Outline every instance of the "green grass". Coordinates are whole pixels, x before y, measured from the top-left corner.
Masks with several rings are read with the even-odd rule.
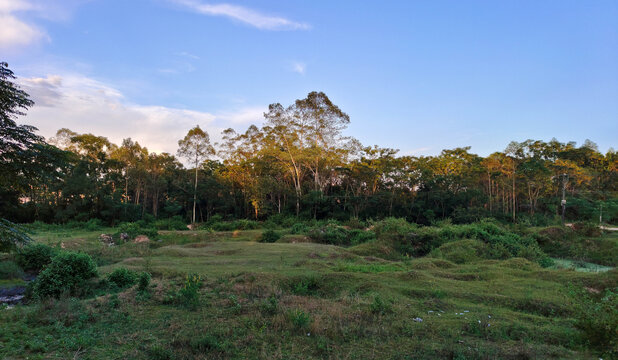
[[[160,241],[107,247],[99,242],[98,236],[107,231],[85,232],[57,231],[37,233],[35,240],[87,252],[97,260],[100,274],[105,275],[120,267],[153,274],[148,297],[139,297],[135,286],[113,295],[104,295],[81,300],[69,299],[22,306],[0,311],[0,353],[8,359],[66,359],[215,359],[219,358],[294,359],[321,358],[406,359],[521,359],[525,358],[598,359],[597,351],[589,348],[576,328],[569,285],[599,290],[617,285],[617,270],[589,274],[565,269],[545,269],[525,259],[483,260],[458,264],[439,258],[422,258],[399,261],[380,257],[380,250],[372,254],[372,242],[350,249],[293,240],[285,236],[276,243],[259,243],[260,230],[215,233],[207,231],[160,231]],[[170,293],[178,292],[184,285],[188,274],[198,274],[203,280],[199,293],[199,306],[187,307],[166,300]]]

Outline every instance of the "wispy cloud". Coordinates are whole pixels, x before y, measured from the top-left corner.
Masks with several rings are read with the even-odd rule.
[[[295,62],[293,63],[292,64],[292,71],[293,71],[302,75],[304,75],[306,71],[306,64],[302,62]]]
[[[176,53],[174,54],[177,56],[183,57],[195,60],[199,60],[201,58],[198,56],[185,51]]]
[[[209,132],[213,143],[221,140],[221,130],[231,127],[245,127],[250,123],[258,123],[263,120],[263,114],[267,107],[241,107],[232,111],[221,111],[216,114],[188,109],[156,105],[141,105],[130,102],[121,91],[110,85],[80,74],[64,73],[60,75],[50,75],[43,77],[19,78],[19,83],[26,92],[30,94],[35,104],[20,121],[38,127],[42,135],[48,138],[54,135],[59,128],[68,128],[79,133],[92,133],[109,138],[111,142],[119,143],[125,138],[131,137],[151,151],[175,153],[177,149],[177,140],[182,138],[190,128],[198,125]]]
[[[44,39],[49,39],[45,32],[34,25],[26,22],[18,17],[16,13],[20,12],[36,10],[36,7],[30,2],[18,0],[0,0],[0,34],[0,50],[8,52],[16,52],[23,48],[39,42]]]
[[[54,21],[63,21],[69,19],[75,7],[78,6],[86,0],[65,0],[61,1],[37,0],[0,0],[0,51],[11,52],[18,52],[30,46],[37,44],[44,40],[51,40],[46,31],[30,21],[24,20],[24,14],[28,14],[32,17]]]
[[[307,30],[311,28],[309,24],[297,22],[283,17],[273,16],[267,15],[251,9],[242,6],[222,3],[218,4],[208,4],[193,0],[170,0],[175,3],[181,5],[198,13],[211,16],[224,16],[250,25],[259,29],[268,30]]]

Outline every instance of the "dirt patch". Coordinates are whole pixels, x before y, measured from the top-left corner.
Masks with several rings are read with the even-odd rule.
[[[145,235],[139,235],[134,239],[134,243],[141,243],[148,242],[151,240]]]

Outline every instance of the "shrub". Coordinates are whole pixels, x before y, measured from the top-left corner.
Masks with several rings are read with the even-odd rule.
[[[47,245],[40,243],[35,243],[19,249],[18,250],[15,258],[17,263],[25,270],[28,271],[40,272],[43,268],[51,262],[53,257],[57,254],[57,250]]]
[[[270,296],[270,297],[262,302],[260,307],[263,312],[267,314],[273,315],[277,312],[278,308],[278,299],[273,295]]]
[[[349,244],[353,246],[372,241],[376,240],[376,236],[374,232],[372,231],[367,231],[355,229],[350,231],[349,232]]]
[[[169,294],[165,302],[171,303],[185,307],[191,309],[195,309],[199,306],[200,302],[200,297],[199,290],[202,284],[202,278],[197,274],[191,274],[186,276],[185,281],[183,287],[176,292]]]
[[[292,234],[305,234],[311,229],[304,223],[296,223],[292,225],[290,232]]]
[[[618,339],[616,335],[618,332],[618,288],[606,289],[605,293],[598,299],[594,299],[586,291],[582,290],[578,291],[571,289],[571,294],[575,301],[576,313],[576,327],[582,331],[585,340],[602,354],[603,357],[612,358],[618,356]]]
[[[296,309],[291,311],[290,311],[288,316],[293,325],[297,328],[302,329],[308,327],[311,321],[310,315],[305,312],[301,309]]]
[[[74,295],[78,296],[88,292],[87,281],[92,278],[98,276],[95,263],[89,255],[83,253],[67,252],[60,252],[44,270],[40,274],[36,280],[30,283],[32,296],[36,298],[44,298],[53,297],[57,298],[64,294]]]
[[[447,243],[432,251],[432,256],[435,257],[443,258],[452,262],[459,264],[467,263],[479,260],[485,256],[487,252],[487,245],[478,240],[460,240]]]
[[[159,230],[187,230],[187,224],[183,221],[182,217],[177,215],[171,218],[157,220],[152,223],[154,227]]]
[[[367,228],[367,224],[364,222],[356,218],[352,218],[342,223],[342,225],[347,227],[351,229],[357,229],[361,230]]]
[[[145,292],[147,291],[151,281],[151,277],[150,273],[146,272],[142,272],[139,276],[138,281],[138,291],[141,292]]]
[[[223,345],[220,342],[218,338],[212,335],[208,334],[197,338],[192,338],[189,343],[191,349],[195,352],[204,353],[210,351],[219,351],[223,349]]]
[[[266,243],[273,243],[280,239],[281,238],[281,234],[274,230],[268,229],[263,232],[259,240],[259,242]]]
[[[392,306],[390,302],[383,300],[379,294],[374,297],[373,301],[370,305],[370,311],[375,314],[381,314],[381,315],[392,312]]]
[[[289,286],[290,289],[293,294],[298,295],[306,296],[307,295],[315,295],[318,291],[320,286],[320,281],[317,277],[313,276],[308,276],[306,277],[295,278],[290,281]]]
[[[308,236],[313,240],[319,243],[327,244],[340,245],[349,245],[349,231],[344,228],[334,224],[328,224],[328,225],[311,229],[308,233]]]
[[[296,217],[291,216],[282,214],[274,214],[265,221],[264,226],[268,228],[288,228],[294,225],[297,221]]]
[[[113,284],[114,284],[119,288],[125,288],[134,285],[137,281],[137,274],[133,271],[131,271],[125,268],[121,267],[122,268],[116,268],[113,272],[108,275],[108,281]]]
[[[24,276],[23,270],[16,263],[12,261],[2,261],[0,264],[0,279],[18,279]]]
[[[92,231],[96,231],[100,229],[103,225],[102,221],[99,219],[94,218],[89,220],[83,225],[83,226],[85,230]]]

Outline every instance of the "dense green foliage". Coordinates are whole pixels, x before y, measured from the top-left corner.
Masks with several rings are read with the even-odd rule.
[[[87,293],[88,289],[87,282],[94,277],[98,276],[96,265],[90,256],[84,253],[68,252],[63,251],[54,257],[49,265],[41,272],[36,280],[31,283],[31,293],[33,298],[42,299],[50,297],[57,298],[64,295],[69,295],[78,296]]]
[[[15,256],[16,261],[23,269],[28,271],[39,272],[52,261],[53,257],[58,253],[57,249],[51,247],[45,244],[39,243],[35,243],[19,249],[18,250]]]
[[[116,269],[108,275],[108,281],[113,284],[119,288],[125,288],[134,285],[138,280],[138,274],[134,272],[123,267]]]
[[[263,232],[260,238],[260,242],[267,243],[273,243],[280,239],[281,238],[281,234],[275,230],[269,229]]]
[[[149,153],[148,149],[128,138],[118,145],[101,136],[60,129],[49,145],[34,133],[36,128],[15,124],[15,119],[34,103],[14,84],[12,72],[2,63],[0,75],[1,116],[0,147],[0,216],[15,222],[41,221],[51,223],[98,221],[91,227],[143,220],[162,230],[181,230],[186,222],[205,223],[216,232],[257,228],[256,223],[228,221],[242,219],[267,220],[270,227],[289,227],[299,219],[363,220],[396,217],[427,225],[442,219],[451,219],[455,224],[475,222],[488,217],[531,225],[557,224],[561,211],[560,202],[563,189],[567,196],[566,216],[568,220],[614,222],[618,219],[618,157],[613,149],[603,155],[590,140],[579,146],[572,142],[529,140],[511,143],[502,151],[483,157],[470,153],[468,147],[445,150],[436,156],[398,156],[395,149],[366,146],[343,134],[351,119],[322,92],[314,92],[286,107],[280,104],[271,104],[262,127],[252,125],[242,134],[228,128],[222,133],[223,140],[216,149],[210,144],[210,135],[198,127],[191,129],[179,143],[179,155],[191,163],[187,169],[173,155]],[[315,236],[332,243],[353,243],[336,228],[324,229],[322,235],[316,231]],[[210,160],[215,153],[219,160]]]

